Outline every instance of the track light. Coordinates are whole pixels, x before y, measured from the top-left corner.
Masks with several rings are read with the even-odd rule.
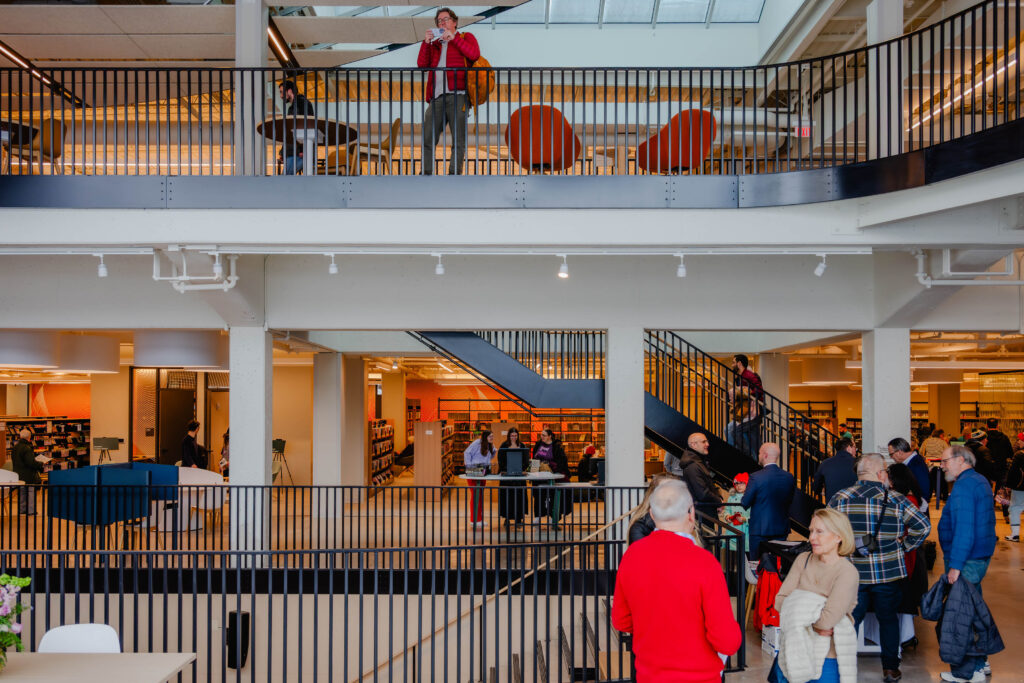
[[[823,275],[827,267],[826,260],[826,256],[823,254],[819,263],[815,268],[814,273],[815,276],[820,277]]]
[[[97,275],[101,278],[105,278],[109,275],[108,269],[104,261],[104,255],[99,255],[100,261],[98,265]]]
[[[214,277],[219,279],[223,277],[223,266],[220,259],[220,254],[216,253],[214,256],[214,262],[212,268],[212,273]]]
[[[393,371],[397,371],[399,369],[398,365],[397,360],[393,360],[392,365],[392,369]]]
[[[330,254],[330,259],[331,259],[330,263],[328,267],[328,272],[330,275],[334,275],[338,274],[338,267],[335,261],[335,254]]]
[[[684,257],[681,253],[679,256],[680,261],[678,265],[676,274],[678,278],[685,278],[687,274],[686,267],[684,261]]]
[[[567,263],[567,257],[564,255],[562,255],[563,261],[559,268],[558,273],[558,277],[562,279],[569,279],[569,271]]]
[[[445,274],[445,267],[443,263],[441,254],[437,254],[438,261],[435,267],[435,275],[441,276]]]

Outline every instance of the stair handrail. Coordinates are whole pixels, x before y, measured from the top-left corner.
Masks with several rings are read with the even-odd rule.
[[[758,400],[760,408],[760,431],[769,435],[767,440],[776,441],[783,451],[781,465],[796,476],[806,492],[812,494],[810,482],[823,458],[831,453],[840,437],[822,426],[819,421],[767,391],[763,391],[763,397]],[[683,364],[684,368],[710,384],[714,399],[723,405],[712,408],[727,406],[729,402],[729,389],[740,386],[742,382],[739,374],[725,363],[690,343],[674,332],[667,330],[645,330],[645,339],[649,359],[665,365],[666,357],[682,363],[684,358],[691,356],[702,365],[707,365],[718,371],[709,373],[698,368],[698,363]],[[701,426],[723,439],[729,435],[714,424],[707,424],[701,419]],[[658,379],[656,373],[647,372],[645,381],[651,394],[663,400],[656,387],[651,391],[652,380]],[[799,444],[790,431],[794,419],[805,442]],[[756,459],[756,448],[751,448],[750,455]],[[684,357],[677,356],[675,351],[683,351]],[[722,411],[716,409],[717,417],[722,418]],[[769,424],[766,429],[763,423],[767,417]],[[724,381],[728,377],[728,386]]]
[[[531,330],[509,329],[505,330],[476,330],[474,333],[524,366],[548,379],[603,379],[605,375],[605,330]]]

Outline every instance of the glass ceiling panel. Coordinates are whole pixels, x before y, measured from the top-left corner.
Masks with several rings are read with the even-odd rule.
[[[707,12],[710,0],[661,0],[657,21],[661,23],[702,23],[706,20]]]
[[[726,2],[720,1],[716,3],[712,13],[712,22],[729,23],[758,23],[766,0],[729,0]]]
[[[606,0],[604,18],[604,23],[651,23],[655,0]]]
[[[496,16],[496,23],[543,23],[545,20],[545,2],[537,0],[530,0],[530,1],[501,13]]]
[[[597,23],[600,0],[551,0],[551,14],[550,19],[552,23]]]

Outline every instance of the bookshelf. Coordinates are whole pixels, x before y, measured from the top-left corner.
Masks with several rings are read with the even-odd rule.
[[[605,417],[603,409],[558,409],[527,411],[519,404],[510,400],[458,399],[438,399],[438,413],[441,418],[448,421],[454,429],[454,450],[461,453],[478,437],[481,430],[490,429],[493,423],[506,423],[516,426],[520,432],[521,440],[528,446],[532,446],[543,429],[549,428],[561,439],[571,467],[575,468],[587,443],[603,446],[605,431]],[[456,471],[461,473],[463,465],[459,461],[456,465]],[[496,436],[495,447],[501,443]]]
[[[393,479],[392,465],[394,460],[394,427],[386,420],[370,420],[368,424],[368,455],[371,486],[383,486],[389,484]]]
[[[446,486],[451,484],[455,471],[456,456],[461,455],[461,451],[456,452],[454,436],[455,432],[454,425],[449,425],[443,421],[417,422],[414,430],[415,446],[414,486]]]
[[[42,417],[36,418],[18,417],[0,418],[0,426],[4,433],[4,460],[19,438],[20,430],[27,427],[32,433],[31,441],[36,454],[49,456],[54,459],[47,465],[47,470],[58,469],[69,469],[89,464],[90,452],[90,419],[71,419],[64,417]]]
[[[413,439],[414,435],[414,425],[421,420],[421,399],[406,398],[406,418],[405,422],[406,428],[406,443]]]

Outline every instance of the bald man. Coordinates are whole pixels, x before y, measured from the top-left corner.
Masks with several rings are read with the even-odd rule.
[[[789,511],[794,496],[796,485],[794,476],[779,467],[780,448],[776,443],[768,442],[759,447],[758,459],[762,469],[752,474],[746,491],[741,501],[741,505],[750,511],[749,526],[749,539],[750,559],[754,560],[760,557],[759,547],[762,541],[787,539],[790,531]]]
[[[679,456],[667,451],[664,462],[666,472],[682,479],[687,485],[699,510],[707,514],[717,514],[717,509],[722,505],[722,499],[706,464],[709,453],[709,442],[705,434],[697,431],[688,437],[688,447]]]

